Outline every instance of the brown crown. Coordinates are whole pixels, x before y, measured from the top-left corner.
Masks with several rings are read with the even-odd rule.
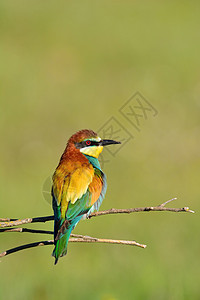
[[[82,130],[81,130],[72,135],[68,141],[68,145],[70,143],[74,143],[83,141],[83,140],[88,138],[97,137],[97,133],[94,132],[94,131],[86,129]]]

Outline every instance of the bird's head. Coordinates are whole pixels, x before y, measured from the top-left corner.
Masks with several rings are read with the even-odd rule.
[[[116,141],[108,139],[101,139],[94,131],[85,129],[85,130],[78,131],[78,132],[71,136],[68,143],[74,145],[76,149],[77,149],[82,153],[86,155],[91,156],[97,158],[102,151],[104,146],[110,145],[113,144],[120,144],[121,142]]]

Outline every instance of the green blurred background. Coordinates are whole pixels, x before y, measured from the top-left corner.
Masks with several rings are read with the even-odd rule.
[[[130,299],[200,299],[199,270],[200,261],[199,222],[199,175],[200,161],[199,142],[200,46],[199,32],[200,20],[199,15],[200,3],[196,1],[25,1],[1,0],[0,5],[0,122],[1,126],[0,217],[32,217],[52,214],[51,206],[42,195],[43,183],[54,171],[69,136],[79,129],[88,128],[96,130],[114,115],[134,136],[104,168],[108,178],[108,191],[101,209],[135,207],[159,204],[173,197],[179,198],[168,206],[178,207],[189,206],[196,214],[162,212],[125,215],[105,216],[81,222],[75,229],[76,233],[107,238],[132,239],[148,245],[145,250],[133,247],[99,244],[70,244],[67,256],[55,267],[51,256],[52,246],[41,247],[20,252],[1,259],[0,299],[44,299],[88,299],[107,300]],[[158,116],[146,120],[139,134],[119,113],[119,109],[138,90],[158,111]],[[0,235],[0,251],[25,243],[47,239],[51,237],[31,234],[5,233]],[[44,224],[29,225],[30,228],[53,229],[53,222]]]

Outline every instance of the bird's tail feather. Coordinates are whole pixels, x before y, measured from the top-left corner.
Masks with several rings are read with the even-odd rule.
[[[59,226],[60,228],[57,232],[56,237],[54,237],[55,242],[55,246],[54,250],[52,254],[55,258],[55,264],[57,264],[59,257],[61,257],[67,254],[67,247],[70,236],[72,231],[77,224],[81,219],[82,217],[82,215],[80,215],[78,216],[72,220],[67,220],[67,219],[61,223],[63,224]]]
[[[53,251],[52,256],[56,257],[55,258],[55,264],[57,264],[59,257],[61,257],[67,254],[67,247],[70,235],[72,231],[73,227],[74,226],[72,226],[68,228],[65,234],[61,235],[61,236],[56,242],[55,247]]]

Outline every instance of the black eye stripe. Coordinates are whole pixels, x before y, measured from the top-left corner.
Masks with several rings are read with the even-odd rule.
[[[99,144],[99,142],[93,141],[92,140],[90,146],[98,146]]]
[[[88,141],[83,141],[79,143],[75,143],[76,148],[80,149],[81,148],[93,146],[99,146],[100,142],[90,140],[89,139],[90,143],[88,146],[86,143]]]

